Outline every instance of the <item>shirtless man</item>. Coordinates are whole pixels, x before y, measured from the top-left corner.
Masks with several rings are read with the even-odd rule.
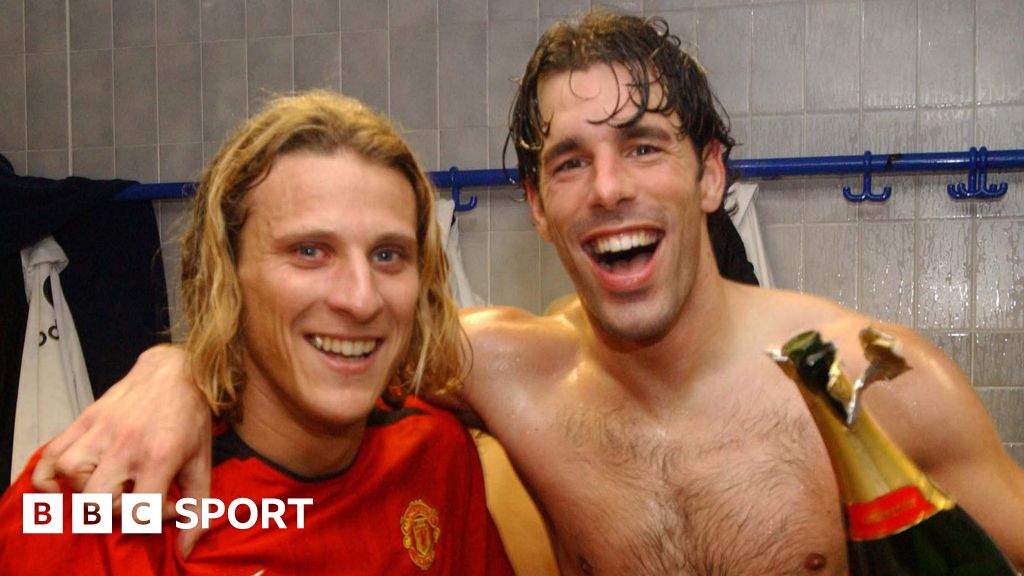
[[[857,331],[871,323],[899,338],[913,371],[867,391],[866,400],[877,419],[909,456],[981,523],[1018,566],[1024,566],[1024,471],[1006,454],[982,404],[952,361],[911,330],[881,323],[813,296],[749,287],[724,280],[716,268],[708,235],[707,216],[720,208],[727,178],[724,166],[732,143],[701,68],[661,26],[634,17],[592,13],[577,26],[558,25],[544,36],[529,63],[514,107],[512,133],[533,217],[541,237],[554,243],[579,295],[579,301],[545,318],[508,308],[477,309],[462,316],[475,358],[465,381],[450,394],[468,404],[503,445],[545,513],[563,574],[677,575],[845,574],[846,552],[838,492],[824,447],[796,388],[764,353],[800,331],[814,328],[837,344],[849,373],[859,374],[865,366],[857,340]],[[183,428],[159,432],[153,423],[116,421],[108,404],[133,405],[146,421],[203,423],[206,414],[194,403],[182,406],[183,362],[176,351],[165,349],[144,358],[109,402],[103,399],[47,451],[38,481],[58,473],[87,482],[86,489],[113,491],[129,478],[160,491],[190,457],[190,474],[178,481],[202,490],[202,439]],[[146,453],[153,444],[167,463]]]

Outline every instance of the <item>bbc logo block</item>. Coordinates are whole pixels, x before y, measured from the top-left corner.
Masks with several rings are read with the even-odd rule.
[[[162,529],[162,510],[161,495],[157,493],[124,493],[122,497],[122,505],[121,528],[124,534],[159,534]]]
[[[71,494],[71,532],[85,534],[107,534],[112,533],[114,518],[111,494],[107,493]],[[59,534],[64,532],[64,496],[60,494],[23,494],[23,534]],[[123,494],[120,526],[123,533],[134,534],[156,534],[161,532],[161,495],[157,493],[151,494]]]
[[[23,497],[23,533],[52,534],[58,534],[63,532],[63,494],[33,494],[25,493]]]

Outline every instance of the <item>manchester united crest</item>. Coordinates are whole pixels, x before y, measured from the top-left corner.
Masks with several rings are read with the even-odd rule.
[[[410,502],[401,519],[400,524],[403,536],[403,546],[408,550],[410,558],[414,564],[424,571],[430,568],[435,560],[436,552],[436,545],[440,535],[439,516],[438,511],[419,498]]]

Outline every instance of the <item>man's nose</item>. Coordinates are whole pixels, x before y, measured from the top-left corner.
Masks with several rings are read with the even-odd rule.
[[[603,154],[595,157],[592,172],[591,196],[594,204],[610,210],[616,208],[620,203],[633,199],[635,195],[634,183],[626,171],[622,159],[615,154]]]
[[[378,315],[382,309],[384,304],[371,264],[365,258],[352,258],[338,266],[335,285],[329,294],[328,303],[331,308],[349,316],[357,322],[368,322]]]

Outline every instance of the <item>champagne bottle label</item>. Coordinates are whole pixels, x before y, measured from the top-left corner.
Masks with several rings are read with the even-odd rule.
[[[937,510],[936,506],[928,500],[917,486],[904,486],[871,501],[847,504],[848,534],[850,539],[859,541],[883,538],[917,524],[934,514]]]

